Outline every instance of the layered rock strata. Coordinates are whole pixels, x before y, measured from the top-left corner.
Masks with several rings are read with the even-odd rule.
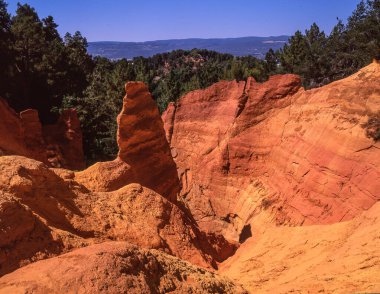
[[[380,143],[368,137],[363,126],[370,116],[380,111],[380,65],[375,62],[349,77],[317,89],[305,91],[301,86],[301,79],[294,75],[273,76],[267,82],[260,84],[251,79],[246,82],[222,81],[204,90],[194,91],[184,96],[175,104],[171,104],[163,116],[166,132],[178,170],[182,186],[181,197],[202,229],[220,233],[232,240],[244,239],[241,235],[244,228],[250,227],[251,234],[262,225],[296,225],[329,224],[349,220],[369,208],[380,199]]]

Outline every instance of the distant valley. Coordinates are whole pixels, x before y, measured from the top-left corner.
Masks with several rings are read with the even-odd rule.
[[[237,56],[242,56],[251,55],[260,58],[264,58],[267,51],[271,48],[274,50],[281,48],[287,41],[290,36],[285,36],[262,37],[219,38],[209,39],[194,38],[188,39],[163,40],[140,42],[117,42],[111,41],[89,42],[88,51],[91,55],[106,57],[112,59],[119,59],[124,58],[131,59],[138,56],[149,57],[159,53],[169,52],[175,50],[181,49],[186,50],[190,50],[194,48],[211,50],[223,53],[228,53]]]

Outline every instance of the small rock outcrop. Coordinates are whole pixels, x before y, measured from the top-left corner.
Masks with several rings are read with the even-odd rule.
[[[46,260],[37,262],[20,269],[0,279],[0,293],[110,293],[232,293],[248,293],[242,287],[235,284],[227,278],[198,267],[179,259],[156,250],[148,250],[142,249],[125,242],[107,242],[76,250],[70,253]]]
[[[112,191],[130,183],[138,183],[151,189],[175,203],[180,189],[176,166],[171,155],[169,145],[166,139],[163,123],[156,105],[146,85],[141,82],[128,82],[125,87],[126,95],[123,100],[123,108],[117,119],[118,124],[117,139],[119,150],[118,157],[112,162],[103,162],[97,163],[86,170],[77,174],[75,178],[91,190],[102,191]]]
[[[20,155],[35,159],[45,163],[52,167],[66,168],[75,170],[79,170],[85,167],[82,142],[82,133],[80,127],[80,123],[75,110],[71,109],[65,110],[59,118],[57,123],[53,125],[42,125],[39,119],[38,112],[33,109],[24,110],[18,114],[9,107],[5,100],[0,98],[0,155]]]

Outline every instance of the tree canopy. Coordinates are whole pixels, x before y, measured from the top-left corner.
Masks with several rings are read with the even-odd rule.
[[[329,35],[327,35],[319,29],[318,25],[314,23],[304,34],[298,30],[290,39],[288,43],[278,53],[282,71],[299,74],[303,79],[305,87],[316,87],[350,75],[371,62],[373,58],[380,59],[380,0],[361,1],[348,19],[346,24],[339,19]]]
[[[87,76],[92,72],[93,62],[86,50],[87,42],[78,31],[74,36],[67,35],[63,41],[57,30],[58,26],[51,15],[41,20],[35,10],[27,4],[18,4],[15,16],[10,17],[6,10],[6,5],[4,1],[0,0],[0,9],[1,41],[2,45],[0,54],[2,55],[1,70],[6,82],[0,86],[0,95],[6,98],[12,107],[19,111],[28,108],[38,109],[42,122],[53,122],[57,117],[51,110],[60,106],[64,95],[81,95],[88,84]]]

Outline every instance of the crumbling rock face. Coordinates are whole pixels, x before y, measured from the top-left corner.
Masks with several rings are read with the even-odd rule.
[[[108,242],[76,250],[48,260],[40,261],[20,269],[0,279],[0,293],[122,293],[247,293],[242,287],[235,284],[228,279],[156,250],[145,250],[124,242]]]
[[[23,138],[23,131],[21,121],[17,113],[12,109],[8,105],[6,101],[0,98],[0,155],[13,153],[21,155],[28,155],[29,153]]]
[[[33,109],[29,109],[24,111],[20,112],[19,116],[21,121],[22,136],[24,140],[27,149],[31,153],[31,157],[43,162],[47,162],[47,155],[45,151],[46,148],[42,133],[42,125],[39,119],[38,111]]]
[[[158,109],[146,85],[141,82],[128,82],[125,87],[126,91],[126,95],[123,100],[123,108],[117,119],[118,125],[117,140],[119,148],[118,158],[112,162],[98,163],[84,171],[77,174],[77,180],[90,189],[100,191],[112,191],[130,183],[138,183],[151,189],[175,203],[180,189],[176,166],[173,160],[170,152],[170,148],[166,139],[162,120],[159,114]]]
[[[47,145],[47,154],[49,163],[54,167],[61,167],[76,170],[80,170],[84,168],[84,156],[82,142],[82,133],[79,120],[75,109],[67,109],[63,111],[56,124],[44,126],[43,131],[44,138]]]
[[[176,104],[172,104],[164,115],[165,128],[178,169],[182,186],[181,197],[202,229],[223,234],[229,239],[237,241],[244,227],[249,224],[253,235],[262,225],[281,224],[295,225],[328,224],[348,220],[368,209],[380,198],[380,145],[367,137],[362,125],[370,115],[380,110],[380,64],[373,63],[352,76],[323,87],[307,91],[300,87],[300,78],[294,75],[273,76],[267,82],[260,84],[251,79],[246,82],[219,82],[204,90],[193,91],[180,99]]]
[[[50,169],[43,163],[20,156],[1,156],[0,162],[0,276],[30,262],[60,254],[76,248],[108,240],[124,240],[145,248],[158,249],[209,269],[217,265],[212,255],[217,256],[216,249],[212,248],[204,236],[177,206],[153,191],[138,184],[131,184],[111,192],[93,192],[75,181],[75,173],[62,169]]]
[[[76,170],[83,169],[85,165],[82,147],[82,134],[79,121],[75,110],[71,109],[65,110],[60,117],[57,123],[53,125],[42,126],[36,110],[30,109],[23,111],[19,114],[13,111],[7,104],[5,100],[0,99],[0,155],[21,155],[41,161],[52,167],[59,167],[72,169]]]

